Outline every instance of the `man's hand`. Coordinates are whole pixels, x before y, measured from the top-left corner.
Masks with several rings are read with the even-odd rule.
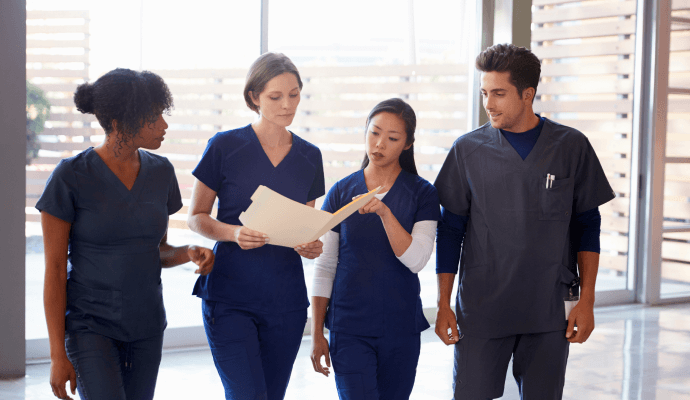
[[[459,332],[458,334],[456,315],[449,306],[447,307],[441,307],[438,309],[435,327],[435,331],[438,337],[447,345],[455,344],[459,339]],[[448,331],[450,328],[450,334]]]
[[[595,326],[593,310],[593,303],[585,302],[580,301],[572,310],[568,319],[568,327],[566,331],[566,338],[571,343],[584,343],[589,337]]]

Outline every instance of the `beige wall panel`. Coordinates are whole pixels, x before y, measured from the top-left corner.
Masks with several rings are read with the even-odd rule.
[[[663,261],[662,264],[661,273],[662,279],[666,279],[690,283],[690,264],[683,263],[670,261]]]
[[[632,60],[621,60],[616,62],[594,63],[578,62],[574,63],[558,64],[542,64],[541,77],[564,76],[602,75],[619,74],[632,74],[634,71],[634,65]]]
[[[77,55],[71,55],[37,54],[27,54],[27,62],[32,63],[36,62],[45,63],[77,63],[75,62],[89,63],[89,53]]]
[[[89,23],[85,24],[63,25],[27,25],[27,35],[36,34],[53,34],[76,33],[80,33],[89,34]]]
[[[49,11],[27,10],[27,19],[73,19],[80,18],[89,19],[89,11],[83,10],[66,10],[62,11],[58,10],[53,11]]]
[[[546,94],[560,95],[569,94],[590,94],[594,93],[599,94],[622,94],[632,93],[633,83],[632,79],[605,79],[607,80],[592,81],[588,80],[579,82],[552,82],[540,83],[538,89],[538,93],[543,95]]]
[[[580,7],[556,8],[537,10],[532,12],[532,23],[536,24],[578,20],[585,19],[634,15],[636,11],[636,1],[623,1],[615,3],[598,3],[584,2]]]
[[[27,49],[30,48],[34,49],[43,48],[89,48],[89,38],[85,39],[77,40],[39,40],[27,39]]]
[[[618,20],[611,22],[600,22],[583,24],[574,26],[545,28],[532,31],[532,36],[531,40],[534,42],[551,41],[569,39],[589,38],[596,37],[622,35],[630,35],[635,33],[635,22],[632,18],[631,20]]]
[[[608,55],[625,55],[634,53],[634,39],[625,39],[625,40],[597,43],[591,43],[572,45],[552,45],[535,47],[531,49],[540,59],[567,58],[576,57],[584,57]]]
[[[534,112],[589,112],[624,113],[631,113],[633,105],[632,100],[597,101],[534,101]],[[538,90],[537,94],[541,94]]]

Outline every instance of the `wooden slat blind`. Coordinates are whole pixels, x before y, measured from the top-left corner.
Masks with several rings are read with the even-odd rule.
[[[534,105],[537,112],[582,131],[589,138],[618,197],[600,208],[602,215],[602,267],[623,272],[627,270],[627,244],[629,208],[633,89],[634,45],[636,1],[614,1],[534,0],[532,42],[534,51],[542,61],[542,78]],[[666,219],[690,221],[690,168],[669,165],[665,190],[664,210]],[[670,97],[667,154],[687,158],[690,154],[690,136],[686,134],[690,112],[690,98]],[[678,86],[690,83],[690,35],[687,26],[673,25],[670,82]],[[664,279],[690,282],[690,241],[674,238],[672,242],[665,241],[663,248],[664,263],[672,263],[673,267],[663,270]],[[690,8],[690,0],[674,0],[673,5],[674,13]]]
[[[71,150],[80,150],[85,148],[90,136],[102,134],[100,130],[92,129],[89,124],[94,119],[78,114],[71,99],[76,86],[88,79],[89,57],[89,11],[27,11],[27,78],[43,90],[51,103],[51,113],[41,137],[58,143],[43,142],[39,156],[27,169],[26,207],[33,207],[44,188],[45,182],[55,165],[63,156],[71,155]],[[26,221],[39,221],[39,215],[28,213]]]
[[[364,123],[369,110],[379,101],[392,97],[405,97],[417,112],[416,158],[420,174],[427,179],[433,181],[449,147],[458,136],[466,131],[465,113],[468,69],[466,65],[408,65],[349,67],[308,67],[300,70],[304,86],[298,113],[290,129],[298,135],[322,148],[327,189],[339,179],[357,170],[364,152]],[[239,127],[252,122],[256,115],[246,107],[242,94],[246,69],[230,69],[226,70],[156,70],[168,82],[175,99],[175,110],[166,119],[170,125],[163,146],[156,152],[169,157],[175,166],[184,200],[189,199],[194,179],[191,174],[205,148],[207,140],[217,132]],[[27,174],[27,206],[34,205],[52,168],[63,157],[85,149],[93,144],[88,138],[103,134],[101,128],[91,127],[95,119],[91,116],[74,112],[71,96],[79,81],[43,83],[43,89],[64,94],[53,105],[68,108],[69,112],[54,114],[50,119],[64,124],[44,133],[61,139],[53,143],[43,143],[43,150],[55,153],[45,154],[34,162],[46,170]],[[185,207],[171,223],[172,228],[185,228]],[[33,72],[34,76],[42,74],[47,76],[48,72]],[[76,124],[84,127],[63,126]],[[56,71],[55,75],[68,73]]]
[[[534,0],[532,49],[542,61],[542,77],[534,110],[552,119],[583,131],[595,148],[618,197],[602,207],[602,268],[624,272],[627,267],[627,243],[629,208],[634,56],[635,0],[615,1]],[[458,136],[466,132],[467,81],[472,65],[449,64],[340,67],[305,67],[300,69],[305,86],[299,111],[291,130],[305,139],[321,147],[323,151],[327,186],[357,169],[363,155],[364,125],[367,113],[378,101],[399,96],[407,99],[418,114],[416,157],[421,176],[433,181],[449,147]],[[71,100],[76,85],[88,79],[89,17],[85,11],[28,12],[27,77],[48,92],[53,106],[41,154],[27,170],[27,208],[34,205],[51,170],[60,159],[93,145],[92,138],[104,135],[93,117],[77,113]],[[216,132],[243,126],[254,121],[254,113],[247,109],[241,94],[247,69],[205,70],[156,70],[169,84],[176,100],[176,108],[168,119],[170,126],[166,140],[158,153],[168,156],[176,167],[183,197],[189,200],[193,179],[190,173],[204,150],[207,140]],[[669,220],[690,221],[690,170],[688,166],[668,165],[664,205],[665,215]],[[668,155],[689,157],[690,98],[673,95],[669,100]],[[667,236],[662,250],[665,261],[664,278],[690,281],[690,244],[687,236]],[[690,84],[690,33],[687,26],[673,25],[670,81],[675,84]],[[690,0],[673,0],[674,12],[690,10]],[[185,228],[185,209],[171,223],[171,228]],[[53,51],[46,55],[46,48],[70,49],[63,54]],[[73,34],[74,40],[64,40],[64,34]],[[69,19],[57,26],[54,19]],[[28,214],[26,220],[37,220],[36,216]],[[82,49],[81,54],[73,55],[75,48]]]

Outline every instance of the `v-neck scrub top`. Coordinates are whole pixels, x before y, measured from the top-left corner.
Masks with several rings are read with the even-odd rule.
[[[274,166],[264,151],[251,125],[242,128],[218,133],[210,139],[206,149],[192,175],[218,194],[218,220],[227,224],[240,225],[239,215],[250,206],[252,195],[259,186],[263,185],[286,197],[303,204],[316,199],[325,193],[322,157],[319,149],[292,133],[292,146],[288,153],[278,165]],[[243,250],[235,242],[217,242],[214,247],[215,263],[213,271],[208,275],[199,277],[192,293],[206,300],[223,302],[235,308],[266,313],[279,313],[304,309],[309,306],[301,258],[295,249],[267,244],[256,249]]]
[[[609,201],[615,197],[597,157],[587,138],[577,130],[545,119],[542,131],[533,149],[524,160],[500,132],[488,124],[457,139],[450,151],[435,182],[442,206],[453,214],[469,217],[461,256],[457,311],[458,324],[462,332],[479,337],[498,338],[517,334],[547,332],[565,329],[564,299],[573,280],[576,260],[569,235],[572,214],[591,210]],[[556,177],[548,189],[546,183],[547,173]]]
[[[118,340],[129,342],[161,335],[167,323],[163,304],[161,278],[160,242],[167,230],[168,217],[183,207],[173,166],[166,158],[139,150],[141,164],[139,173],[130,191],[109,168],[92,147],[79,154],[63,160],[58,164],[47,182],[45,190],[36,205],[38,209],[72,224],[69,239],[66,319],[66,330],[73,331],[85,329]]]
[[[325,323],[330,331],[362,336],[376,337],[399,333],[411,334],[420,332],[430,327],[423,314],[418,275],[410,271],[396,256],[391,246],[380,217],[376,213],[363,214],[355,213],[331,230],[339,234],[338,262]],[[439,200],[435,187],[419,176],[411,174],[403,170],[381,201],[388,207],[403,228],[409,233],[417,221],[437,221],[440,216]],[[322,207],[325,211],[334,212],[351,202],[353,197],[368,192],[362,169],[335,183],[329,192]]]

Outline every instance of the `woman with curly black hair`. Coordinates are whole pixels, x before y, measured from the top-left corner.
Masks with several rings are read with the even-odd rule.
[[[65,385],[69,379],[72,395],[77,388],[82,399],[152,399],[159,367],[166,319],[162,296],[161,267],[171,267],[192,261],[199,266],[196,272],[206,276],[213,268],[214,256],[210,249],[194,246],[174,247],[167,243],[168,216],[181,209],[182,203],[173,165],[165,158],[140,149],[159,149],[168,126],[163,117],[173,106],[172,94],[162,79],[154,73],[115,68],[94,82],[81,84],[73,96],[78,111],[95,115],[106,134],[105,142],[59,162],[54,170],[36,207],[41,213],[46,263],[44,302],[51,352],[51,385],[54,395],[61,399],[69,398]]]

